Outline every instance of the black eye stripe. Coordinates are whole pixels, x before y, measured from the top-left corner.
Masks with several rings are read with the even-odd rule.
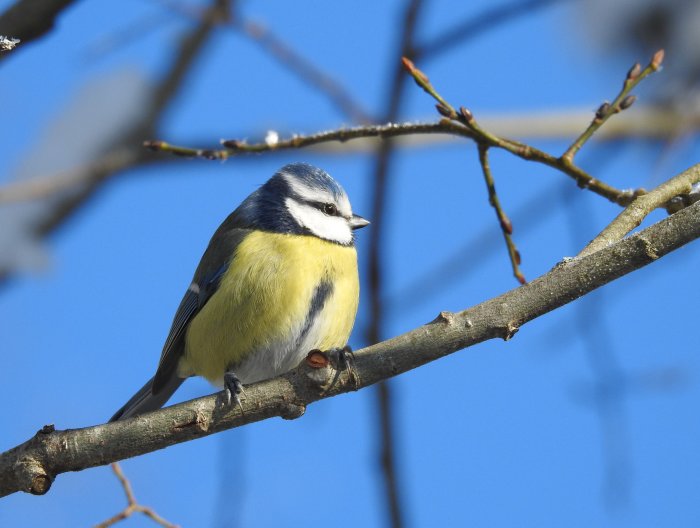
[[[309,201],[305,201],[305,203],[319,210],[325,214],[329,216],[342,216],[338,210],[337,206],[333,203],[327,202]]]

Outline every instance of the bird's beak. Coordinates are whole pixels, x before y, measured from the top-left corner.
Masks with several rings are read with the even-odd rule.
[[[354,230],[362,228],[370,224],[370,222],[364,218],[354,213],[349,222],[350,227]]]

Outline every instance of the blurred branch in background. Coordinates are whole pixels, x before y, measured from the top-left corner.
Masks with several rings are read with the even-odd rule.
[[[42,36],[53,28],[56,20],[63,10],[71,5],[74,0],[18,0],[0,15],[0,35],[4,36],[11,40],[18,39],[23,45]],[[0,61],[9,54],[0,53]]]
[[[372,178],[374,185],[372,196],[371,219],[373,228],[369,234],[368,274],[369,290],[369,303],[368,326],[365,333],[367,343],[371,345],[381,341],[384,328],[386,313],[382,302],[384,262],[385,223],[390,205],[387,199],[387,190],[389,185],[394,149],[392,142],[388,140],[381,142],[377,150]],[[389,524],[394,528],[401,528],[404,524],[406,515],[401,497],[401,484],[397,474],[396,421],[393,403],[393,390],[388,381],[384,380],[379,383],[376,393],[378,401],[377,407],[380,437],[379,456],[380,467],[383,473]],[[382,107],[386,109],[381,121],[392,124],[399,118],[405,86],[405,74],[396,56],[412,56],[416,29],[423,0],[411,0],[407,3],[401,26],[403,30],[395,53],[390,54],[391,62],[386,70],[392,72],[388,84],[387,100]]]
[[[307,84],[327,97],[341,113],[357,123],[367,124],[375,121],[346,88],[329,74],[316,65],[269,29],[263,24],[250,20],[245,19],[239,10],[234,10],[222,24],[222,28],[228,28],[248,38],[274,59],[281,65]],[[171,10],[191,19],[200,20],[205,16],[205,12],[200,8],[177,2],[169,1],[165,3]]]
[[[287,43],[283,41],[263,25],[249,20],[245,20],[238,16],[234,16],[230,23],[231,27],[246,35],[280,63],[314,88],[324,93],[341,112],[356,123],[368,124],[374,121],[368,112],[359,104],[345,87],[302,55],[296,51]]]
[[[162,79],[151,92],[150,99],[145,105],[146,110],[101,154],[81,167],[52,177],[33,181],[22,181],[11,184],[0,190],[0,203],[42,197],[52,198],[42,210],[40,219],[33,223],[32,229],[37,237],[42,238],[55,230],[81,206],[108,180],[125,171],[157,160],[141,146],[143,139],[156,133],[163,115],[178,92],[188,72],[204,48],[210,34],[217,24],[228,16],[228,0],[215,0],[197,26],[184,35],[173,55],[171,64]],[[0,283],[6,280],[16,271],[8,266],[0,270]]]
[[[629,499],[633,467],[627,419],[623,405],[626,391],[624,380],[626,375],[616,356],[604,306],[605,291],[598,291],[577,303],[572,318],[573,324],[584,349],[586,358],[594,377],[594,397],[592,403],[598,414],[601,431],[601,443],[604,462],[603,491],[602,495],[607,508],[614,509],[627,505]],[[585,201],[573,199],[571,188],[565,188],[562,193],[561,201],[570,205],[564,209],[574,247],[586,235],[584,220],[590,218],[591,211],[587,210]]]
[[[487,32],[493,31],[501,25],[512,21],[523,16],[529,16],[534,14],[539,10],[567,0],[516,0],[499,5],[492,6],[475,15],[471,15],[464,20],[445,30],[435,37],[415,46],[413,54],[413,59],[430,60]]]

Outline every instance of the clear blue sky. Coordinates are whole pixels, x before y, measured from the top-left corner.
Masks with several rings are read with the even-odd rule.
[[[700,422],[698,415],[700,361],[694,332],[700,245],[694,244],[578,302],[526,325],[511,342],[493,341],[463,351],[391,381],[396,393],[397,457],[407,526],[640,527],[697,526],[700,521]],[[154,371],[174,310],[215,227],[239,202],[284,163],[305,160],[325,168],[346,187],[357,213],[370,215],[371,155],[320,155],[299,151],[219,162],[188,160],[131,171],[108,184],[45,245],[43,270],[25,273],[0,291],[0,338],[4,366],[0,369],[1,451],[23,442],[48,422],[63,430],[104,422]],[[299,421],[270,420],[123,462],[139,501],[181,526],[386,526],[379,469],[374,388],[314,404]],[[141,112],[137,96],[164,71],[178,36],[191,22],[157,2],[76,2],[50,35],[0,63],[2,86],[0,161],[2,183],[19,173],[43,175],[75,163],[130,114]],[[385,338],[432,320],[440,310],[460,310],[515,287],[493,212],[489,207],[472,143],[399,151],[392,175],[387,211],[389,230],[384,246],[388,316]],[[566,1],[503,26],[421,65],[446,98],[479,114],[595,107],[616,94],[631,58],[592,54],[580,14]],[[240,35],[219,30],[168,113],[161,140],[215,147],[220,137],[260,138],[270,127],[283,133],[309,133],[350,123],[330,103]],[[402,2],[248,2],[241,11],[266,26],[344,84],[370,112],[381,113],[395,57]],[[533,278],[580,250],[619,210],[551,170],[495,152],[492,163],[502,201],[512,217],[526,277]],[[108,467],[59,476],[46,497],[17,494],[0,500],[0,526],[90,526],[123,508],[123,493]],[[698,147],[693,137],[661,155],[659,145],[632,143],[586,149],[581,160],[596,175],[619,187],[650,186],[697,161]],[[428,1],[417,34],[423,40],[493,3],[485,0],[463,4]],[[407,121],[434,118],[432,100],[412,84],[401,116]],[[192,379],[176,394],[179,401],[212,392],[206,383]],[[362,348],[366,317],[364,294],[351,345]],[[426,291],[420,285],[451,258],[453,270]],[[637,91],[644,103],[663,73]],[[564,140],[537,144],[557,154],[567,146]],[[357,237],[364,276],[367,231]],[[123,526],[153,526],[150,521],[134,517]],[[97,54],[108,37],[118,38],[112,49]],[[5,208],[2,221],[25,210]],[[28,259],[37,268],[42,257]]]

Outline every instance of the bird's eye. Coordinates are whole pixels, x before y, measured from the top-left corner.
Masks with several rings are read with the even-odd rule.
[[[332,203],[327,203],[323,205],[323,212],[329,216],[333,216],[337,215],[337,207]]]

